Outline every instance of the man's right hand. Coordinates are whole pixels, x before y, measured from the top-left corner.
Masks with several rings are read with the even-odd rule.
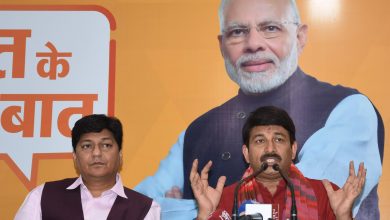
[[[208,174],[212,165],[212,161],[209,161],[202,170],[200,176],[197,171],[198,169],[198,161],[196,158],[193,162],[190,175],[190,180],[192,189],[196,200],[198,204],[198,219],[207,219],[210,214],[215,210],[219,203],[222,193],[226,178],[225,176],[221,176],[218,180],[217,185],[215,189],[209,186],[208,181]]]

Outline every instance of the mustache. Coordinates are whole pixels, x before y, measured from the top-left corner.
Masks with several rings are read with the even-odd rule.
[[[97,161],[93,161],[92,163],[89,164],[92,165],[104,165],[105,163],[106,162],[95,160]]]
[[[236,68],[240,67],[243,63],[250,61],[267,60],[268,60],[278,65],[279,65],[279,59],[274,54],[263,52],[257,52],[253,54],[245,54],[240,57],[239,58],[236,62]]]
[[[260,161],[263,162],[267,160],[267,158],[274,158],[279,161],[283,160],[282,159],[281,156],[275,153],[267,153],[265,154],[260,157]]]

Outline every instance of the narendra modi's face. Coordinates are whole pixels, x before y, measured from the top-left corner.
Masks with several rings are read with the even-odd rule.
[[[236,82],[245,93],[260,93],[268,91],[281,85],[289,78],[296,69],[298,65],[298,56],[305,43],[306,37],[306,25],[300,25],[294,18],[289,0],[231,0],[226,6],[224,12],[224,24],[222,33],[219,37],[220,47],[224,58],[227,71],[231,79]]]

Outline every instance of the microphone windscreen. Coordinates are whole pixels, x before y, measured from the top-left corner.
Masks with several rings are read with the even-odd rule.
[[[274,163],[272,167],[275,171],[279,171],[280,168],[278,164],[276,163],[275,164]]]
[[[260,204],[256,201],[252,200],[244,200],[241,204],[238,210],[239,216],[245,215],[246,209],[246,205],[249,204]]]

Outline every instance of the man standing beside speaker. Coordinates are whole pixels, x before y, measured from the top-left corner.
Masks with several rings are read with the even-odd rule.
[[[275,107],[268,106],[259,108],[250,115],[244,125],[242,130],[243,142],[242,150],[245,161],[250,165],[243,175],[243,179],[256,172],[261,172],[257,176],[244,182],[238,188],[236,183],[223,188],[226,180],[224,176],[219,178],[216,188],[208,186],[208,175],[213,162],[208,162],[199,175],[198,171],[198,161],[194,160],[190,175],[191,186],[198,205],[198,219],[229,219],[233,209],[234,191],[236,187],[238,204],[254,201],[263,204],[272,204],[271,214],[273,219],[294,219],[291,204],[296,203],[297,213],[297,219],[303,220],[308,219],[317,219],[336,220],[352,219],[352,207],[355,200],[360,194],[364,185],[366,172],[361,162],[356,176],[353,161],[349,166],[349,176],[344,185],[341,189],[326,180],[314,180],[305,177],[292,162],[296,156],[297,144],[295,137],[295,127],[292,120],[284,110]],[[288,184],[292,185],[293,191],[288,189]]]

